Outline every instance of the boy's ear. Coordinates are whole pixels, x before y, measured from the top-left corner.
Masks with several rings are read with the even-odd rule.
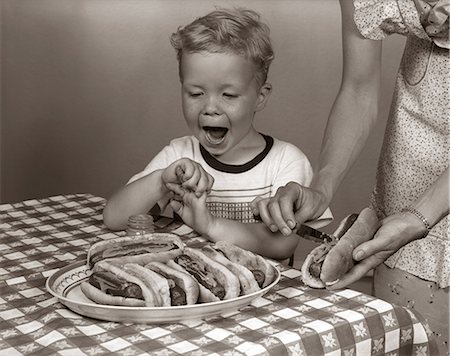
[[[271,84],[266,82],[263,85],[260,89],[255,109],[255,112],[262,110],[265,106],[267,102],[272,90],[272,86]]]

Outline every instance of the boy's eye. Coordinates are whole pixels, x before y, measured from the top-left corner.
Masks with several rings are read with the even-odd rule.
[[[200,92],[193,92],[188,94],[190,95],[188,96],[193,97],[197,97],[202,95],[202,93]]]
[[[238,95],[230,93],[224,93],[223,95],[228,98],[237,98],[238,96]]]

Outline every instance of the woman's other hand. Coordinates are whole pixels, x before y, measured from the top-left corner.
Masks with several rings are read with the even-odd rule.
[[[357,246],[353,251],[353,258],[356,263],[352,269],[347,273],[336,283],[329,287],[330,290],[341,289],[357,281],[392,255],[403,246],[410,242],[423,236],[426,230],[422,222],[413,215],[407,212],[400,212],[387,217],[381,221],[381,225],[372,239]]]

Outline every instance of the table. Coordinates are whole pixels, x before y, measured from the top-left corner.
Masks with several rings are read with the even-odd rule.
[[[435,348],[428,326],[417,312],[391,304],[368,295],[349,289],[333,292],[308,288],[302,283],[300,271],[281,264],[282,279],[270,292],[239,311],[228,315],[179,323],[154,325],[107,322],[80,316],[65,307],[45,289],[45,280],[60,268],[74,262],[84,260],[89,245],[100,240],[121,236],[124,232],[111,232],[102,223],[102,210],[106,200],[89,194],[71,194],[0,205],[0,355],[54,354],[59,355],[240,355],[384,355],[433,355]]]

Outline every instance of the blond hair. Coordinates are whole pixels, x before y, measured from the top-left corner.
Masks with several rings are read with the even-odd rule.
[[[202,17],[198,18],[189,24],[183,27],[179,27],[177,31],[171,35],[170,41],[177,53],[178,62],[180,63],[184,53],[196,53],[200,52],[219,53],[232,53],[240,55],[253,62],[256,67],[256,77],[260,85],[263,85],[267,79],[269,67],[274,57],[272,46],[270,40],[270,29],[266,24],[260,21],[260,15],[252,10],[240,8],[233,9],[218,9]],[[180,67],[180,79],[182,73]]]

